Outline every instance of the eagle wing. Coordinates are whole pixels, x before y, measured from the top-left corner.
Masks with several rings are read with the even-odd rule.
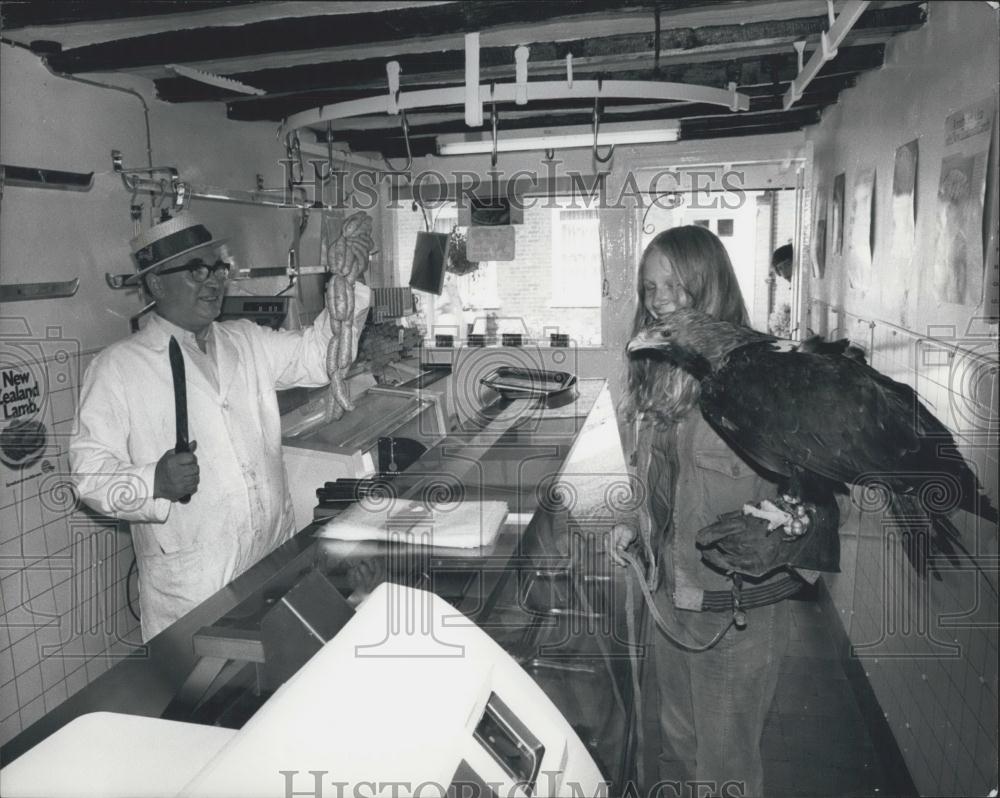
[[[959,479],[964,492],[972,489],[974,498],[980,487],[959,454],[950,433],[919,400],[912,389],[885,376],[851,357],[805,352],[776,352],[765,346],[748,346],[731,354],[726,364],[702,383],[701,408],[708,421],[744,453],[764,467],[783,475],[799,468],[841,483],[856,483],[868,476],[876,476],[895,492],[904,494],[920,487],[930,476],[946,473]]]
[[[876,371],[846,351],[777,351],[768,345],[753,345],[732,352],[723,366],[701,382],[701,409],[707,420],[745,457],[774,472],[823,487],[823,480],[851,484],[877,481],[889,488],[888,507],[901,526],[904,553],[919,575],[937,571],[922,540],[929,539],[929,549],[956,563],[956,551],[965,550],[948,515],[957,506],[996,524],[998,511],[984,494],[977,478],[962,457],[951,434],[909,387]],[[930,530],[920,521],[921,517],[930,520]]]

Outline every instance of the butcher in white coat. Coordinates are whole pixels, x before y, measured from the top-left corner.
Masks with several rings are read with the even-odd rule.
[[[130,522],[139,575],[142,636],[147,641],[289,538],[296,530],[282,455],[280,424],[276,390],[296,386],[319,386],[329,382],[325,366],[330,327],[325,309],[312,327],[296,331],[272,331],[248,321],[218,322],[229,265],[218,256],[221,243],[202,225],[185,213],[152,228],[132,242],[140,276],[157,305],[144,329],[102,351],[88,367],[81,392],[78,430],[70,445],[71,464],[80,497],[97,511]],[[174,453],[176,431],[174,393],[168,346],[171,336],[179,342],[185,363],[191,453]],[[367,309],[367,287],[357,301],[359,319]]]

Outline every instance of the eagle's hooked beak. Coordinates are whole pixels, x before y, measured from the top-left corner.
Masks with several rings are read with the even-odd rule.
[[[630,355],[642,351],[662,351],[669,348],[672,342],[669,331],[654,329],[643,329],[627,344],[626,352]]]

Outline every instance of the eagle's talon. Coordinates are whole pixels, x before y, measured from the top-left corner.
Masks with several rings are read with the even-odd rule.
[[[776,529],[786,527],[788,523],[792,520],[792,516],[781,508],[766,500],[759,502],[759,507],[751,504],[745,504],[743,508],[743,514],[750,515],[768,521],[768,532],[772,532]]]

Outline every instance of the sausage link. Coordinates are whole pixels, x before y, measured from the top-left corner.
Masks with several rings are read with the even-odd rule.
[[[337,363],[340,369],[345,370],[350,366],[353,361],[353,326],[349,321],[345,321],[342,326],[339,333],[338,359]]]
[[[349,398],[346,384],[340,372],[337,372],[331,380],[331,388],[334,396],[337,402],[345,411],[350,412],[356,408]]]
[[[326,394],[325,402],[326,410],[326,417],[328,421],[334,421],[338,420],[344,415],[345,409],[339,402],[336,395],[332,380],[330,386]]]
[[[348,297],[354,293],[349,284],[347,278],[339,274],[335,274],[331,279],[333,286],[333,307],[332,314],[335,319],[346,322],[350,322]]]
[[[328,342],[326,362],[326,371],[328,376],[332,381],[334,373],[338,371],[338,367],[339,355],[338,351],[343,322],[335,319],[331,319],[331,323],[333,329],[331,337]]]

